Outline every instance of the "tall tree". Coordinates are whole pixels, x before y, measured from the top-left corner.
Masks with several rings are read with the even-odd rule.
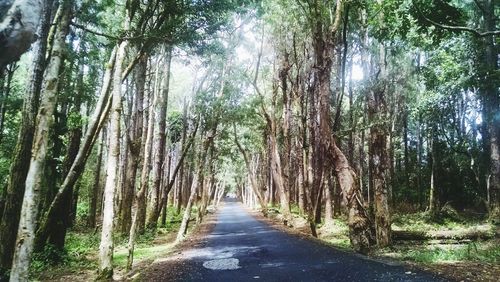
[[[156,228],[157,223],[160,212],[159,208],[160,204],[160,189],[162,180],[163,170],[166,169],[164,162],[165,149],[166,143],[166,117],[167,107],[170,76],[170,69],[172,54],[172,46],[166,46],[164,51],[166,67],[161,82],[161,87],[153,105],[154,109],[154,120],[156,124],[154,128],[153,147],[152,183],[150,201],[149,205],[147,225],[151,228]]]
[[[4,190],[5,196],[5,200],[4,209],[1,213],[0,228],[0,236],[2,239],[0,242],[0,276],[6,270],[11,267],[16,233],[11,230],[17,230],[20,216],[22,201],[24,195],[26,174],[28,173],[28,166],[25,165],[30,161],[35,124],[36,114],[38,110],[40,92],[46,61],[47,38],[49,30],[52,12],[52,1],[46,1],[43,10],[43,15],[37,32],[40,36],[32,48],[33,60],[29,75],[29,80],[24,99],[23,108],[21,112],[21,125],[19,130],[18,139],[14,150],[6,189]]]
[[[114,207],[115,193],[117,185],[117,173],[120,149],[120,125],[122,105],[122,77],[123,65],[125,58],[128,41],[124,39],[119,45],[117,50],[115,67],[113,77],[113,88],[111,109],[109,135],[110,140],[108,157],[106,165],[107,174],[104,189],[104,198],[103,217],[101,239],[99,249],[99,277],[105,279],[111,278],[113,274],[113,263],[112,265],[114,247],[113,234]],[[124,25],[126,31],[128,27],[129,15],[127,10]]]
[[[44,77],[42,89],[42,100],[40,104],[40,109],[38,113],[31,158],[28,173],[26,177],[25,190],[21,212],[12,267],[10,274],[10,281],[24,281],[28,280],[28,270],[33,249],[39,200],[43,178],[44,169],[49,143],[49,136],[47,131],[51,126],[53,122],[53,115],[57,99],[60,70],[62,66],[65,49],[65,40],[69,30],[69,26],[72,15],[72,3],[69,1],[63,1],[60,7],[62,16],[57,24],[51,55]]]

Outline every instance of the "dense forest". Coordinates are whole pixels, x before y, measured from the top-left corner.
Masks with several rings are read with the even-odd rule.
[[[126,269],[133,269],[136,241],[171,225],[181,242],[192,225],[198,223],[227,195],[234,195],[248,205],[293,227],[302,219],[309,233],[317,237],[320,228],[338,221],[346,223],[350,248],[363,254],[392,245],[396,236],[416,236],[391,227],[396,216],[419,214],[427,221],[472,218],[492,226],[500,224],[500,118],[499,25],[500,3],[496,0],[219,0],[215,1],[163,0],[13,0],[0,2],[0,273],[0,280],[27,281],[41,256],[46,264],[61,263],[68,254],[68,239],[74,233],[95,234],[99,278],[112,278],[114,246],[121,241],[127,250]]]

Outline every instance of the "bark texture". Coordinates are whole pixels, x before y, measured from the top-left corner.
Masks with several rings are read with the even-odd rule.
[[[122,106],[121,97],[122,71],[122,67],[125,55],[125,51],[127,46],[127,40],[120,43],[117,51],[113,82],[113,89],[109,131],[110,137],[109,149],[106,167],[107,175],[104,190],[104,195],[103,220],[102,225],[101,240],[99,248],[99,277],[105,279],[111,278],[113,273],[113,267],[112,263],[114,246],[113,237],[114,202],[115,192],[117,184],[117,170],[119,162],[120,146],[120,122]]]
[[[384,247],[390,244],[391,232],[391,225],[389,203],[388,201],[390,180],[389,171],[390,164],[389,151],[388,117],[386,97],[386,89],[385,85],[386,81],[385,58],[385,48],[382,44],[379,49],[380,63],[381,72],[379,81],[377,81],[370,91],[368,99],[368,117],[371,123],[370,132],[370,164],[371,186],[374,192],[375,234],[378,247]]]
[[[4,208],[0,222],[0,259],[0,274],[11,267],[16,235],[12,230],[17,230],[25,186],[25,180],[29,167],[25,164],[30,161],[33,138],[35,127],[35,120],[38,109],[40,93],[46,61],[45,57],[47,46],[47,37],[50,25],[52,0],[48,0],[44,8],[43,16],[38,30],[39,38],[32,48],[33,56],[33,61],[29,76],[29,83],[25,94],[21,117],[21,122],[18,136],[11,164],[5,198]]]
[[[317,133],[321,135],[319,142],[319,148],[313,153],[318,154],[333,166],[338,182],[343,192],[349,212],[348,216],[349,234],[352,247],[358,252],[365,253],[370,249],[373,239],[370,221],[362,204],[362,199],[356,174],[343,153],[337,145],[332,130],[330,108],[330,90],[332,63],[332,55],[334,48],[333,38],[325,38],[323,32],[324,27],[320,22],[315,26],[313,38],[313,43],[315,54],[315,70],[314,75],[315,81],[314,90],[312,93],[315,97],[314,101],[318,101],[318,105],[319,123]],[[332,25],[326,28],[334,34],[338,31],[343,13],[344,0],[337,0],[335,12],[335,20]]]
[[[86,131],[81,145],[73,163],[61,186],[55,196],[46,213],[41,219],[40,226],[37,231],[36,242],[36,246],[42,246],[49,236],[49,232],[50,226],[53,226],[55,217],[54,215],[63,203],[66,196],[72,189],[82,172],[85,166],[85,163],[90,153],[91,149],[97,138],[99,132],[102,127],[109,108],[107,104],[109,99],[109,89],[111,82],[112,69],[115,63],[116,55],[116,48],[112,51],[110,59],[107,64],[107,68],[105,73],[100,95],[97,104]]]
[[[165,146],[166,136],[165,132],[166,128],[166,116],[168,96],[170,75],[171,48],[167,46],[166,55],[166,67],[161,84],[161,88],[154,102],[154,121],[158,124],[154,127],[153,148],[152,184],[149,207],[148,208],[148,215],[147,226],[150,228],[156,228],[157,222],[160,212],[160,201],[159,203],[160,195],[160,190],[162,179],[163,169],[165,169],[164,164]]]
[[[42,186],[44,167],[49,146],[49,142],[50,136],[47,129],[51,128],[54,120],[53,116],[57,100],[60,68],[62,67],[65,47],[65,39],[69,29],[69,25],[71,18],[71,3],[68,1],[64,1],[60,8],[63,12],[63,16],[58,24],[51,54],[51,58],[46,70],[42,90],[43,95],[38,113],[31,158],[25,184],[26,189],[24,195],[16,242],[12,267],[10,275],[10,281],[28,281],[28,271],[34,244],[34,240],[36,228],[36,222],[38,215],[38,208]]]
[[[6,65],[18,59],[22,54],[28,50],[31,45],[36,39],[36,34],[39,23],[43,13],[43,5],[47,0],[17,0],[13,1],[6,1],[0,5],[0,55],[0,70]]]

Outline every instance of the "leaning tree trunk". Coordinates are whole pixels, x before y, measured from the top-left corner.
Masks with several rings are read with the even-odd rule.
[[[50,26],[50,21],[52,9],[52,1],[50,0],[45,3],[43,15],[38,31],[39,39],[32,48],[33,58],[32,66],[30,70],[28,85],[21,114],[20,128],[11,164],[5,198],[4,208],[0,222],[0,257],[0,274],[11,267],[14,248],[17,233],[12,230],[17,230],[21,208],[25,187],[26,176],[29,168],[26,164],[29,162],[31,155],[31,150],[35,126],[35,120],[38,109],[40,90],[42,84],[43,74],[45,67],[45,56],[47,44],[47,37]]]
[[[57,97],[59,80],[60,69],[63,64],[63,57],[65,46],[65,40],[69,30],[69,25],[71,18],[71,8],[72,4],[68,1],[64,1],[61,6],[63,16],[58,24],[52,50],[51,58],[46,70],[42,90],[43,96],[38,113],[31,158],[25,184],[25,190],[21,212],[13,261],[10,277],[10,281],[27,281],[30,262],[33,249],[40,194],[42,187],[44,167],[49,146],[49,142],[50,136],[47,130],[52,127],[53,121],[53,115],[57,101]]]
[[[176,239],[177,242],[182,241],[187,231],[189,220],[191,215],[191,211],[193,204],[194,200],[195,201],[197,185],[198,181],[197,180],[197,176],[196,174],[192,181],[191,186],[190,192],[190,196],[187,202],[186,208],[185,208],[183,216],[181,223]]]
[[[366,253],[372,244],[373,238],[369,219],[366,212],[363,207],[361,195],[356,174],[343,153],[337,145],[332,131],[330,109],[330,89],[332,62],[332,54],[334,49],[333,36],[338,30],[342,16],[344,4],[342,0],[337,0],[335,20],[331,29],[333,35],[325,39],[322,31],[323,27],[320,22],[315,28],[313,38],[313,43],[315,51],[315,79],[316,83],[313,95],[317,96],[317,101],[319,101],[319,119],[318,134],[320,134],[320,149],[315,152],[324,155],[328,161],[332,164],[339,184],[343,192],[349,212],[348,216],[349,234],[351,244],[355,250],[362,253]]]
[[[125,56],[127,41],[122,41],[119,46],[116,57],[116,61],[113,80],[112,106],[111,109],[109,133],[110,138],[106,168],[107,174],[104,190],[104,195],[103,220],[102,225],[101,240],[99,248],[99,277],[105,279],[111,278],[113,274],[113,267],[112,263],[113,257],[113,231],[114,209],[114,201],[115,191],[117,184],[117,171],[119,162],[120,144],[120,124],[122,105],[121,99],[122,67]]]
[[[188,200],[181,224],[177,236],[176,240],[179,241],[183,240],[184,236],[186,235],[193,205],[196,197],[196,193],[197,189],[202,189],[203,181],[204,179],[203,170],[205,166],[208,150],[210,146],[213,141],[213,135],[211,136],[207,136],[203,144],[203,147],[201,152],[196,175],[198,179],[193,179],[192,184],[190,191],[190,196]]]
[[[9,4],[6,0],[0,7],[0,55],[0,70],[4,68],[4,66],[18,59],[22,54],[28,50],[32,43],[37,37],[37,29],[43,14],[43,9],[44,3],[49,8],[51,4],[49,0],[42,1],[38,0],[15,0]]]
[[[67,193],[69,193],[73,188],[78,178],[84,170],[85,163],[90,153],[92,147],[98,137],[98,134],[103,125],[105,116],[109,110],[107,103],[109,99],[109,89],[111,81],[112,70],[115,63],[116,55],[116,48],[112,51],[110,59],[106,65],[106,69],[99,99],[86,131],[84,138],[78,152],[72,165],[62,184],[45,214],[41,219],[40,225],[37,231],[35,246],[43,246],[49,235],[50,226],[54,225],[55,215],[63,203]]]

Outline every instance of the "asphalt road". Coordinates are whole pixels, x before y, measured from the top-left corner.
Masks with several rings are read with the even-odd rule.
[[[182,266],[164,270],[173,273],[157,276],[154,280],[196,281],[350,281],[444,281],[432,274],[413,270],[400,265],[384,263],[365,258],[361,256],[340,251],[311,240],[279,231],[256,219],[239,203],[227,200],[218,213],[216,225],[212,232],[208,234],[203,244],[184,250],[177,259],[177,264]]]

